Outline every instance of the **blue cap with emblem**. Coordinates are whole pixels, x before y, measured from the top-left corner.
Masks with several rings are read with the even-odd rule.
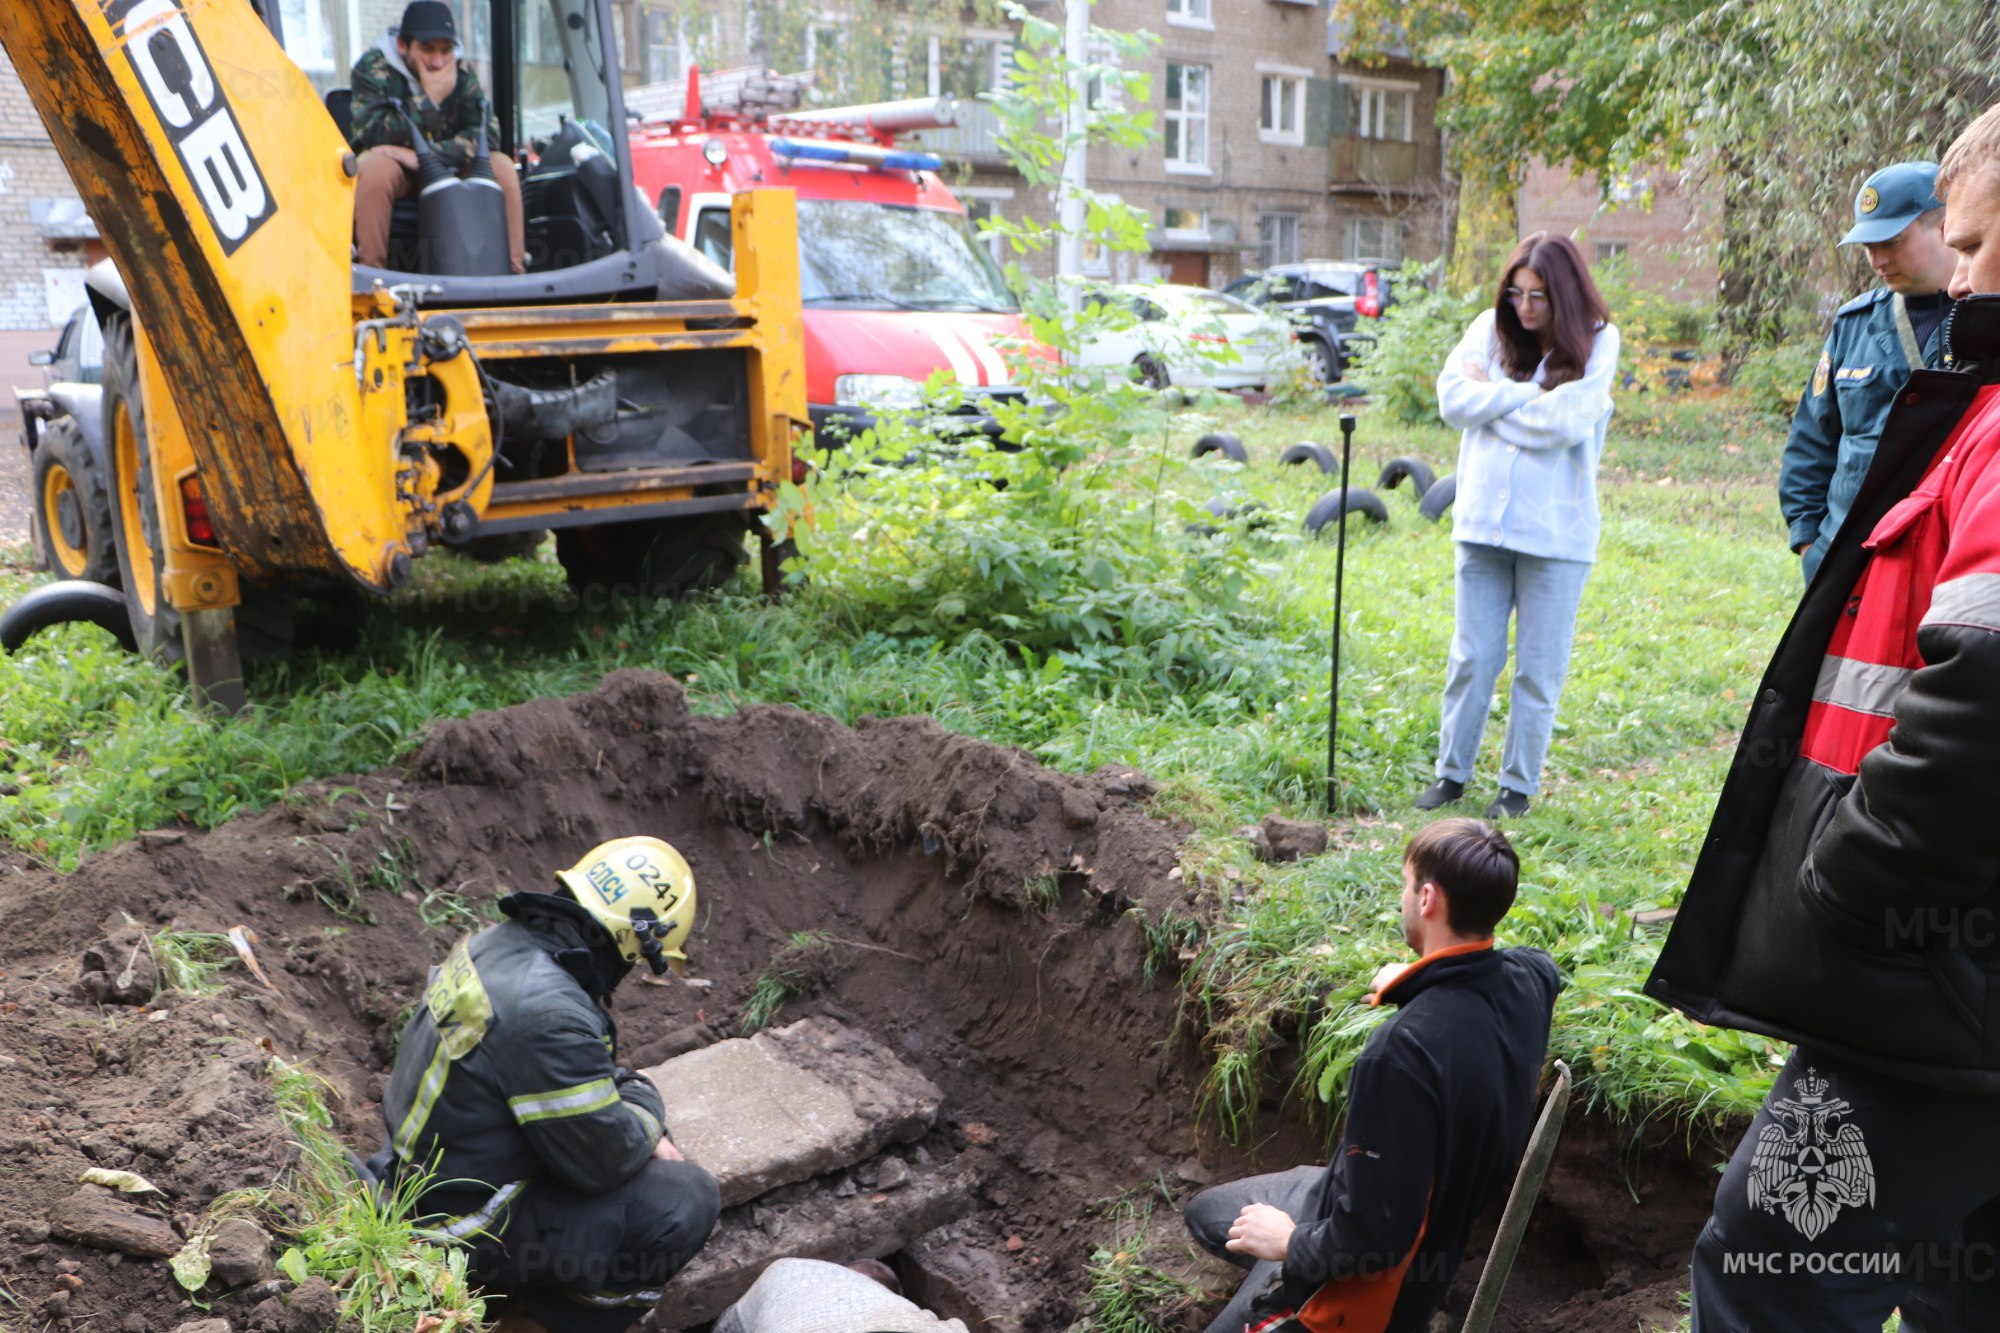
[[[1839,244],[1872,244],[1892,240],[1922,213],[1944,206],[1934,190],[1939,167],[1932,162],[1902,162],[1883,168],[1869,177],[1857,195],[1854,204],[1855,223]]]

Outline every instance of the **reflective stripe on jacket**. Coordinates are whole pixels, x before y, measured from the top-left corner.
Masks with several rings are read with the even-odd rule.
[[[398,1164],[433,1171],[425,1208],[469,1218],[497,1210],[496,1196],[519,1183],[548,1178],[590,1194],[609,1189],[643,1169],[662,1135],[662,1101],[649,1079],[615,1066],[612,1022],[569,969],[584,952],[557,936],[508,920],[460,941],[436,970],[404,1034],[382,1107]]]
[[[1967,372],[1916,371],[1897,402],[1848,524],[1834,539],[1765,675],[1678,915],[1646,991],[1700,1020],[1806,1043],[1886,1073],[1942,1087],[2000,1094],[2000,843],[1989,831],[2000,797],[2000,447],[2000,295],[1961,300],[1946,325],[1953,357]]]

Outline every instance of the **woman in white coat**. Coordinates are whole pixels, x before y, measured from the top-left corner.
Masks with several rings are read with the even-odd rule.
[[[1493,309],[1481,313],[1446,360],[1437,384],[1442,419],[1462,431],[1454,512],[1456,555],[1455,627],[1448,665],[1434,783],[1415,800],[1419,809],[1435,809],[1462,799],[1473,772],[1499,672],[1507,663],[1509,619],[1515,622],[1515,661],[1498,796],[1484,811],[1489,819],[1524,814],[1537,790],[1570,658],[1577,607],[1595,555],[1600,525],[1595,483],[1609,419],[1620,337],[1575,245],[1566,238],[1538,233],[1524,240],[1508,259]]]

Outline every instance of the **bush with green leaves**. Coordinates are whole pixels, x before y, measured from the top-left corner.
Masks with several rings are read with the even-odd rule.
[[[1391,277],[1395,301],[1376,323],[1374,343],[1363,345],[1352,377],[1390,414],[1404,423],[1432,423],[1438,419],[1436,383],[1442,364],[1489,298],[1487,292],[1452,293],[1439,282],[1439,262],[1405,265]]]
[[[922,410],[878,414],[878,425],[822,457],[810,494],[787,490],[772,521],[787,525],[810,509],[827,520],[797,529],[794,537],[818,581],[841,588],[842,601],[884,634],[954,644],[976,638],[1000,643],[1034,669],[1060,658],[1058,669],[1172,685],[1221,680],[1264,665],[1266,608],[1248,594],[1257,560],[1243,522],[1208,537],[1189,537],[1189,527],[1229,527],[1163,483],[1170,428],[1176,424],[1158,393],[1135,381],[1131,368],[1082,365],[1078,354],[1103,334],[1134,324],[1132,304],[1097,289],[1078,294],[1032,276],[1016,261],[1006,271],[1034,341],[1006,351],[1024,398],[990,404],[1005,446],[977,434],[937,440],[931,428],[963,407],[963,392],[943,371],[931,377]],[[1013,6],[1021,30],[1008,87],[988,96],[1001,119],[1003,147],[1030,183],[1054,186],[1070,139],[1057,125],[1078,79],[1121,82],[1136,105],[1145,105],[1145,77],[1121,68],[1152,45],[1146,36],[1096,31],[1092,44],[1113,59],[1081,67],[1064,56],[1061,29]],[[1091,198],[1085,212],[1086,233],[1109,250],[1144,249],[1145,214],[1114,200]],[[1152,115],[1104,98],[1090,113],[1084,141],[1131,148],[1152,135]],[[1061,233],[1058,225],[1022,217],[987,225],[1019,255],[1046,249]]]
[[[1219,521],[1162,483],[1166,436],[1149,450],[1121,449],[1066,468],[1051,449],[998,450],[980,439],[949,447],[908,439],[892,448],[875,438],[829,456],[818,496],[828,522],[799,536],[816,578],[839,588],[846,612],[886,634],[953,644],[976,637],[1001,643],[1032,667],[1059,656],[1070,671],[1175,686],[1215,681],[1265,667],[1272,608],[1260,592],[1258,540],[1242,519],[1209,536],[1190,535],[1187,527]]]
[[[1814,372],[1822,347],[1818,341],[1795,340],[1751,351],[1744,356],[1736,369],[1733,382],[1753,409],[1774,426],[1789,422]]]

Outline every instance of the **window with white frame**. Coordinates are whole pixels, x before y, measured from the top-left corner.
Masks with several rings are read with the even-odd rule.
[[[1395,263],[1401,260],[1402,225],[1397,219],[1381,217],[1355,217],[1350,219],[1347,230],[1347,258],[1352,261],[1386,263]]]
[[[1259,255],[1260,267],[1268,268],[1274,265],[1297,262],[1300,258],[1299,239],[1299,216],[1287,213],[1263,213],[1258,220]]]
[[[1414,116],[1415,88],[1410,85],[1349,80],[1347,86],[1349,132],[1363,138],[1409,142],[1414,139]]]
[[[949,38],[933,35],[928,38],[928,67],[927,90],[929,96],[951,95],[963,102],[973,102],[980,94],[1004,87],[1009,47],[1007,36],[994,34],[969,34]]]
[[[707,54],[719,46],[719,20],[713,15],[692,20],[687,15],[658,8],[641,10],[645,76],[648,82],[676,81],[684,78],[690,65],[704,62]]]
[[[1089,233],[1085,236],[1082,248],[1082,269],[1085,274],[1096,277],[1109,277],[1113,271],[1113,259],[1111,250],[1104,242],[1102,236],[1096,233]],[[1095,200],[1108,208],[1123,205],[1122,197],[1115,194],[1094,194]]]
[[[1594,260],[1599,263],[1627,255],[1629,251],[1629,240],[1606,240],[1593,242]]]
[[[1085,87],[1085,104],[1087,110],[1123,111],[1124,107],[1124,82],[1116,76],[1117,56],[1115,50],[1107,46],[1092,45],[1089,50],[1089,64],[1102,67],[1087,77]]]
[[[1261,79],[1259,138],[1266,142],[1303,144],[1303,108],[1305,93],[1305,77],[1286,73],[1263,73]]]
[[[1205,210],[1179,206],[1166,206],[1163,211],[1163,232],[1167,237],[1177,239],[1207,239],[1209,234],[1208,216]]]
[[[287,53],[298,66],[309,73],[334,70],[336,66],[334,38],[330,23],[331,15],[327,14],[320,0],[281,0],[280,12]]]
[[[844,16],[837,14],[823,14],[806,27],[804,34],[804,63],[807,70],[821,76],[814,81],[816,90],[827,91],[833,88],[841,70],[844,41]]]
[[[1208,168],[1209,102],[1210,71],[1208,67],[1168,62],[1166,69],[1163,138],[1167,170],[1205,172]]]
[[[1166,0],[1166,16],[1169,23],[1184,26],[1212,27],[1212,17],[1211,0]]]

